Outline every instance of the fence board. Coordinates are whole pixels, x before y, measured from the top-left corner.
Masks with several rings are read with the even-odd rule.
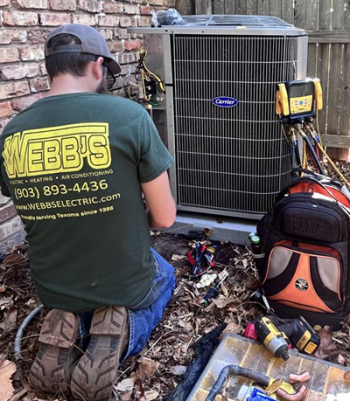
[[[343,79],[342,75],[343,71],[343,44],[330,44],[330,60],[332,60],[329,66],[329,83],[327,105],[327,133],[331,135],[338,135],[339,133],[340,113],[341,109],[342,93],[341,88]]]
[[[294,15],[293,0],[282,0],[282,9],[281,18],[285,21],[289,23],[294,24]]]
[[[257,0],[258,6],[258,14],[261,15],[269,15],[269,0]]]
[[[307,76],[310,77],[317,77],[317,72],[318,74],[317,67],[318,48],[317,44],[309,44],[308,47],[308,59]]]
[[[306,13],[307,4],[305,1],[301,0],[295,0],[294,17],[294,25],[299,28],[301,28],[305,26],[307,18]]]
[[[319,113],[319,122],[321,130],[321,133],[327,134],[327,125],[328,99],[328,92],[329,82],[328,69],[330,62],[329,54],[329,50],[330,44],[319,44],[318,51],[317,67],[318,71],[318,76],[321,81],[323,92],[324,109]]]
[[[247,14],[250,15],[257,15],[258,13],[258,4],[256,0],[247,0]]]
[[[333,0],[331,16],[331,29],[343,29],[344,27],[344,5],[346,5],[345,0]]]
[[[247,15],[247,0],[237,0],[236,3],[237,3],[236,8],[237,11],[235,12],[239,15]]]
[[[343,92],[343,100],[341,105],[342,109],[341,110],[340,131],[340,135],[348,135],[350,138],[350,44],[346,44],[344,47],[344,60],[347,60],[344,64],[343,75],[343,84],[341,88]]]
[[[344,28],[346,29],[350,29],[350,5],[349,3],[345,3],[344,8]]]
[[[331,28],[331,11],[332,7],[331,6],[332,0],[320,0],[319,7],[319,30],[330,30]]]
[[[269,15],[274,16],[280,18],[282,17],[282,0],[270,0],[269,3]]]
[[[225,14],[239,14],[236,11],[236,0],[225,0]]]
[[[225,1],[215,0],[212,3],[212,10],[213,14],[225,14]]]
[[[195,6],[196,14],[199,15],[204,14],[208,14],[212,13],[212,5],[211,7],[212,0],[195,0]]]

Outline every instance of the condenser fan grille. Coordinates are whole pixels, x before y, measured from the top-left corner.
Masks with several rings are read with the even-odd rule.
[[[297,66],[297,38],[282,36],[244,36],[174,35],[173,40],[175,142],[177,193],[177,204],[184,210],[200,211],[205,209],[232,215],[236,213],[263,214],[272,206],[278,193],[290,180],[291,165],[289,148],[283,137],[279,120],[275,113],[275,99],[276,83],[283,81],[294,79]],[[213,99],[219,97],[228,97],[238,100],[237,106],[227,108],[214,106]]]

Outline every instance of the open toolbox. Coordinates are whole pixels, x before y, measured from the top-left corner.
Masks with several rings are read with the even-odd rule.
[[[276,358],[262,345],[254,341],[235,334],[229,333],[222,340],[186,401],[204,401],[224,367],[231,364],[235,364],[245,368],[253,369],[273,378],[289,381],[289,374],[298,374],[307,371],[311,374],[310,380],[304,384],[308,389],[308,394],[303,401],[350,401],[350,381],[347,376],[350,376],[350,368],[325,361],[303,354],[293,350],[289,350],[290,357],[286,362],[280,358]],[[231,376],[216,397],[214,401],[223,401],[221,394],[225,387],[225,395],[228,401],[237,401],[237,395],[242,384],[251,385],[252,381],[243,377]]]

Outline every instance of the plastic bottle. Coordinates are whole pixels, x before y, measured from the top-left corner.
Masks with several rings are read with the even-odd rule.
[[[242,385],[239,392],[237,397],[237,401],[277,401],[273,398],[272,398],[265,393],[261,390],[255,387],[244,385]]]
[[[254,254],[260,254],[261,249],[260,238],[259,236],[255,235],[251,237],[251,245],[253,253]]]

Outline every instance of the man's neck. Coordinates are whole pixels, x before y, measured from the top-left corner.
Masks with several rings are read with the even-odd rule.
[[[46,97],[67,94],[85,92],[94,92],[84,77],[76,77],[69,74],[61,74],[58,76],[53,78],[50,89],[46,96]]]

